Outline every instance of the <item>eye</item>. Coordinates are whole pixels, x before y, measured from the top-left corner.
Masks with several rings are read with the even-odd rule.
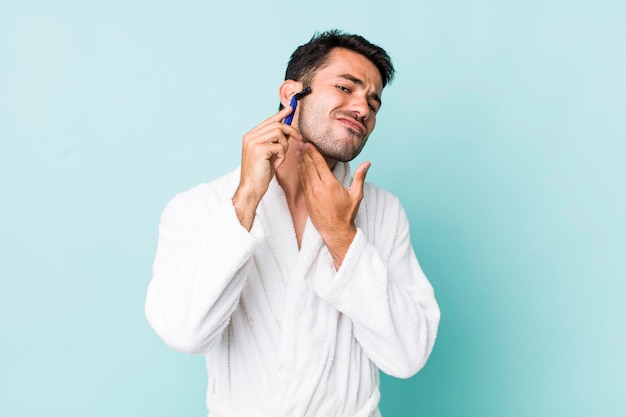
[[[337,86],[337,87],[340,91],[348,93],[350,93],[350,89],[344,86],[340,85]]]
[[[370,109],[373,113],[377,113],[379,109],[378,104],[379,106],[378,102],[374,102],[377,104],[372,104],[372,102],[368,102],[368,105]]]

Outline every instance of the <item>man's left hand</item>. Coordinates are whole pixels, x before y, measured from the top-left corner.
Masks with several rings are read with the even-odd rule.
[[[337,270],[339,269],[356,233],[355,220],[360,203],[363,197],[363,187],[366,174],[371,164],[367,162],[362,163],[355,171],[353,182],[349,188],[345,188],[329,169],[327,162],[314,145],[307,143],[301,143],[298,150],[300,178],[303,187],[307,209],[310,219],[322,237],[328,248]]]

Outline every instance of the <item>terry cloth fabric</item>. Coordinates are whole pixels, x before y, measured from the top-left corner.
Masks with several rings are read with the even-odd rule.
[[[440,314],[432,288],[420,268],[411,245],[406,215],[397,197],[367,182],[356,220],[357,233],[338,272],[320,235],[309,220],[306,225],[299,250],[285,194],[274,178],[259,206],[251,231],[246,231],[239,223],[231,199],[238,185],[239,168],[224,177],[177,195],[167,206],[161,218],[158,247],[146,301],[146,315],[154,330],[169,346],[184,352],[205,354],[208,374],[207,404],[211,417],[378,417],[379,369],[390,375],[403,378],[412,376],[423,367],[434,345]],[[349,164],[338,163],[333,172],[346,187],[351,182]]]

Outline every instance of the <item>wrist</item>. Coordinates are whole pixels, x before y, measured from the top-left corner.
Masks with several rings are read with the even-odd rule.
[[[260,199],[254,192],[241,186],[240,185],[232,198],[232,203],[235,209],[238,218],[241,224],[246,230],[250,231]]]
[[[322,236],[324,241],[334,262],[336,270],[338,271],[356,235],[356,227],[352,224],[350,227],[343,229],[338,229],[334,230],[326,236]]]

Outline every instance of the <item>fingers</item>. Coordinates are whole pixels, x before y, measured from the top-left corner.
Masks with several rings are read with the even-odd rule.
[[[254,146],[269,144],[280,144],[285,147],[289,146],[288,145],[288,137],[280,128],[274,127],[262,131],[254,132],[250,132],[245,135],[243,140],[245,145]]]
[[[262,197],[277,168],[282,164],[286,157],[287,150],[289,146],[289,137],[301,137],[296,129],[281,122],[291,111],[291,107],[287,107],[268,118],[243,135],[242,141],[241,188],[245,190],[253,190],[253,194]]]
[[[248,132],[243,137],[243,146],[244,160],[258,160],[259,157],[262,160],[270,161],[273,169],[277,169],[284,162],[289,145],[290,138],[300,141],[302,140],[300,134],[294,127],[286,125],[282,121],[291,111],[291,107],[288,106],[265,120]]]
[[[283,119],[291,113],[292,108],[288,106],[268,118],[243,135],[242,142],[242,151],[239,186],[233,197],[233,203],[241,224],[249,231],[257,208],[278,168],[282,165],[286,158],[290,138],[302,141],[301,135],[296,128],[283,124]]]
[[[291,113],[292,109],[290,106],[286,106],[275,114],[266,119],[258,125],[253,129],[250,131],[252,132],[269,124],[275,123],[276,122],[280,122],[284,119]]]
[[[371,162],[364,162],[359,165],[355,171],[353,181],[349,189],[349,193],[359,198],[362,196],[365,179],[368,171],[371,166]]]
[[[298,144],[298,151],[300,175],[305,187],[308,183],[313,180],[320,180],[321,178],[316,162],[314,158],[309,151],[310,148],[314,148],[313,146],[307,143]],[[327,170],[329,168],[326,166]]]
[[[248,133],[255,136],[263,133],[269,130],[277,129],[281,131],[285,136],[292,136],[297,139],[301,140],[300,134],[294,127],[284,124],[283,120],[291,113],[292,109],[289,105],[272,116],[266,119],[254,128]]]
[[[245,134],[243,138],[243,143],[244,147],[255,147],[278,143],[284,147],[286,152],[290,137],[301,142],[301,137],[298,131],[292,127],[280,122],[275,121],[270,124],[258,127]]]
[[[303,143],[299,145],[299,149],[298,154],[303,168],[310,172],[312,176],[311,178],[314,178],[326,181],[331,180],[336,180],[330,169],[324,157],[314,145],[309,143]]]
[[[257,143],[268,142],[278,142],[279,139],[293,137],[300,140],[300,135],[298,131],[292,127],[280,122],[273,122],[273,123],[258,127],[250,131],[244,135],[244,141]]]

